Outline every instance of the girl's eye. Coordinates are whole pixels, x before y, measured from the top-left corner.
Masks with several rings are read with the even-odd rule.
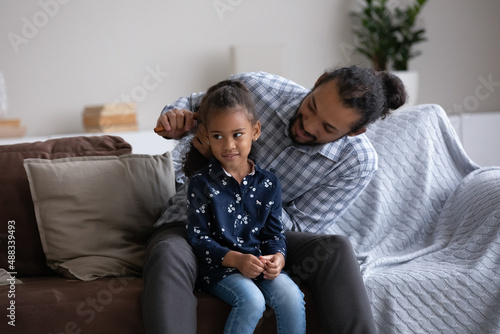
[[[216,139],[220,139],[223,137],[220,135],[213,135],[213,138]]]
[[[235,133],[233,136],[236,138],[240,137],[241,135],[242,137],[242,133]]]

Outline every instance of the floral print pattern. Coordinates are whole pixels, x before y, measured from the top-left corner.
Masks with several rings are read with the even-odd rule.
[[[199,261],[199,285],[205,286],[214,284],[227,275],[239,272],[234,268],[223,267],[222,262],[227,252],[233,250],[258,256],[280,252],[286,256],[286,241],[283,233],[281,195],[281,185],[275,175],[255,165],[253,172],[245,177],[240,184],[226,172],[222,168],[216,159],[212,159],[208,167],[204,168],[191,178],[188,189],[188,224],[187,229],[188,239]]]

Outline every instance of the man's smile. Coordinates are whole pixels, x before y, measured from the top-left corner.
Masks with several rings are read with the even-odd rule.
[[[302,143],[312,143],[317,141],[317,137],[309,133],[304,129],[303,122],[303,116],[300,114],[298,114],[293,125],[293,129],[292,133],[295,137],[294,139],[299,142]]]

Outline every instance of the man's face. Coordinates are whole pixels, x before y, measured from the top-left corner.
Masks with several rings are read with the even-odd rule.
[[[339,139],[346,135],[354,136],[362,133],[367,129],[363,128],[355,132],[351,132],[352,128],[362,117],[352,108],[346,108],[342,103],[338,94],[337,85],[334,79],[314,88],[310,94],[305,97],[291,121],[290,120],[289,131],[291,139],[300,144],[308,144],[308,145],[329,143]]]

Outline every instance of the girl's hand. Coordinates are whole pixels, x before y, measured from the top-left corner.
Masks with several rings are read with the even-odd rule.
[[[242,254],[238,262],[236,267],[240,272],[244,276],[250,278],[254,278],[260,275],[264,270],[265,266],[256,256],[249,254]]]
[[[222,265],[228,267],[234,267],[238,269],[242,275],[248,278],[254,278],[260,275],[264,271],[265,267],[261,260],[255,256],[250,254],[245,254],[234,251],[229,251],[224,258]]]
[[[285,264],[285,259],[282,253],[276,253],[276,254],[261,256],[259,258],[262,263],[265,264],[265,268],[263,272],[264,274],[264,278],[271,280],[277,277],[281,272]]]

